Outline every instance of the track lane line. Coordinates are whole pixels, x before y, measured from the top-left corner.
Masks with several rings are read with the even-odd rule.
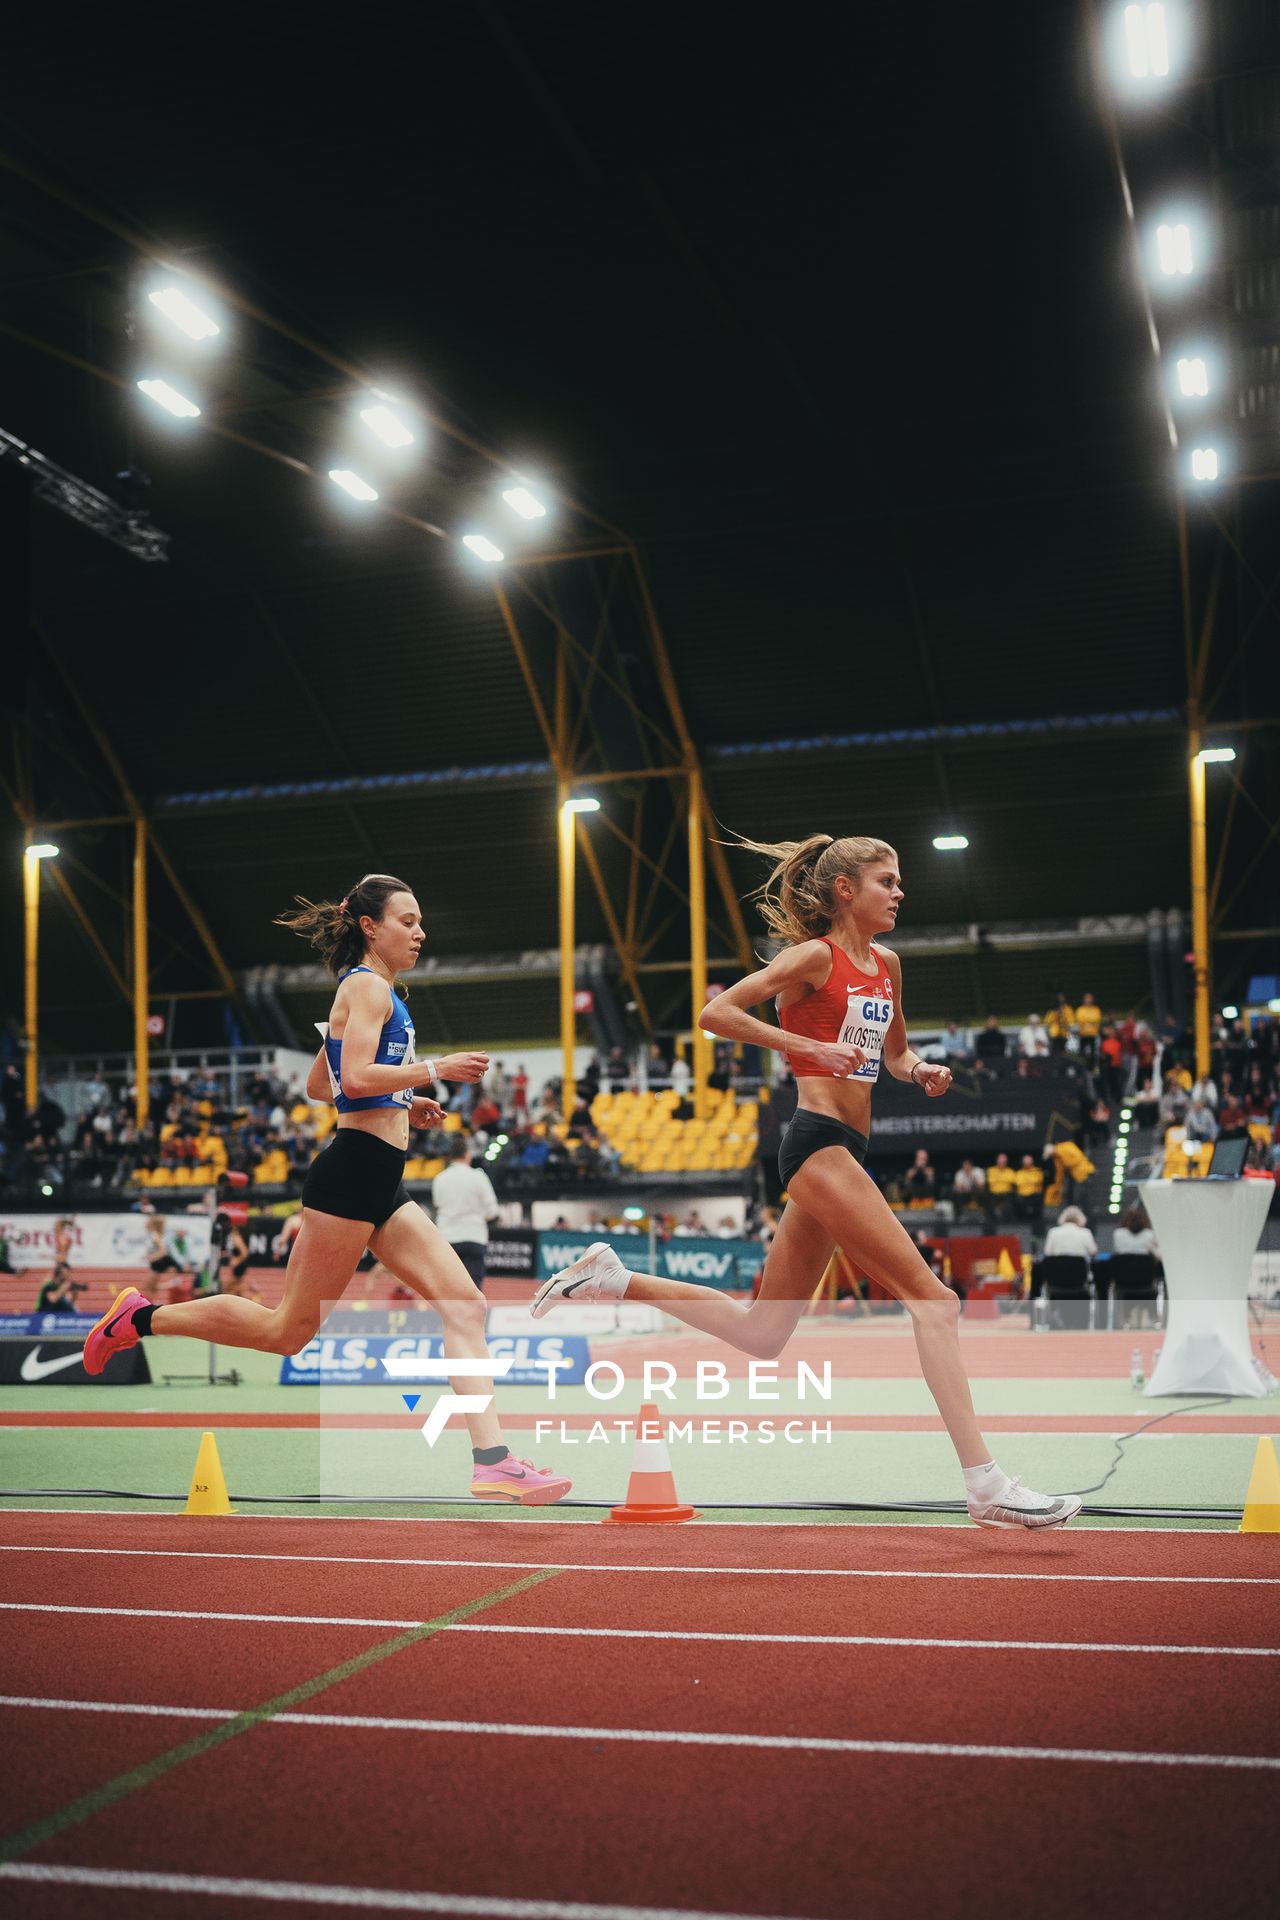
[[[399,1912],[466,1916],[468,1920],[798,1920],[798,1916],[747,1915],[692,1909],[494,1897],[311,1883],[22,1863],[18,1865],[0,1865],[0,1878],[38,1884],[179,1895],[201,1895],[225,1899],[248,1899]]]
[[[1195,1767],[1241,1771],[1280,1771],[1280,1756],[1188,1753],[1147,1750],[1047,1747],[992,1743],[962,1743],[593,1726],[280,1711],[270,1715],[268,1724],[345,1731],[395,1732],[472,1737],[499,1737],[770,1751],[960,1759],[1000,1759],[1149,1767]],[[215,1719],[230,1727],[256,1711],[121,1703],[91,1703],[87,1711],[158,1717]],[[50,1710],[77,1710],[79,1703],[41,1702]],[[205,1735],[203,1741],[212,1746],[218,1738]]]
[[[272,1720],[276,1715],[322,1692],[484,1608],[516,1596],[554,1576],[552,1570],[544,1570],[463,1603],[431,1619],[414,1623],[390,1640],[382,1642],[257,1705],[130,1770],[107,1781],[68,1804],[0,1838],[0,1865],[17,1857],[134,1792],[148,1786],[188,1760],[198,1758],[228,1740]]]
[[[1052,1583],[1185,1585],[1208,1586],[1280,1586],[1280,1576],[1044,1573],[1040,1572],[817,1567],[776,1567],[716,1565],[466,1559],[462,1558],[270,1553],[186,1549],[148,1549],[11,1543],[0,1545],[0,1552],[70,1554],[115,1558],[180,1559],[282,1562],[297,1564],[422,1567],[562,1572],[715,1575],[790,1578],[840,1578],[1044,1582]]]
[[[398,1514],[307,1512],[272,1514],[247,1511],[236,1515],[242,1521],[283,1524],[299,1521],[357,1524],[493,1526],[513,1522],[510,1513]],[[0,1506],[0,1514],[9,1519],[26,1516],[103,1518],[116,1521],[167,1520],[182,1517],[183,1508],[179,1501],[171,1508],[96,1507],[91,1509]],[[1085,1511],[1073,1525],[1073,1533],[1117,1533],[1129,1535],[1236,1536],[1239,1525],[1218,1526],[1196,1525],[1151,1527],[1093,1522]],[[865,1531],[902,1533],[908,1526],[917,1531],[954,1531],[965,1524],[961,1516],[952,1521],[870,1520],[851,1515],[846,1520],[827,1524],[855,1527]],[[712,1529],[764,1529],[807,1528],[813,1525],[793,1518],[778,1520],[720,1520],[702,1516],[699,1520],[699,1533]],[[555,1524],[589,1526],[594,1522],[565,1518],[552,1522],[517,1522],[513,1524]],[[0,1494],[0,1500],[29,1497]],[[31,1498],[46,1490],[34,1490]]]
[[[816,1634],[566,1626],[537,1624],[459,1622],[439,1629],[440,1633],[480,1633],[519,1636],[774,1646],[790,1645],[984,1651],[1071,1652],[1120,1655],[1279,1658],[1280,1647],[1130,1642],[1092,1642],[915,1636]],[[416,1623],[392,1618],[73,1605],[68,1603],[6,1602],[0,1604],[8,1611],[172,1620],[292,1626],[352,1627],[402,1630]],[[0,1704],[16,1704],[20,1697],[0,1695]]]

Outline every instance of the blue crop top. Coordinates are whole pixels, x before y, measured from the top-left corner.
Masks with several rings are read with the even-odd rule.
[[[316,1026],[323,1038],[332,1096],[339,1115],[388,1107],[409,1108],[414,1097],[411,1087],[396,1092],[353,1099],[343,1092],[340,1078],[342,1041],[329,1035],[329,1022],[316,1022]],[[398,1066],[414,1063],[415,1032],[406,1002],[389,986],[391,1005],[372,1064]],[[340,975],[340,981],[355,972],[374,972],[369,967],[357,966]]]

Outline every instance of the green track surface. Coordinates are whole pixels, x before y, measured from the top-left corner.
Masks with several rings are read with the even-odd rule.
[[[552,1511],[433,1503],[430,1495],[466,1495],[471,1461],[464,1430],[450,1427],[430,1450],[419,1432],[423,1409],[411,1415],[395,1387],[280,1388],[277,1358],[247,1352],[234,1355],[242,1385],[164,1384],[162,1374],[198,1373],[206,1364],[206,1348],[168,1341],[148,1343],[154,1384],[110,1391],[112,1412],[199,1413],[216,1433],[232,1498],[272,1497],[246,1512],[521,1518],[534,1524]],[[854,1501],[861,1503],[954,1499],[959,1490],[953,1453],[944,1433],[836,1432],[828,1442],[673,1443],[672,1459],[680,1496],[715,1517],[812,1523],[937,1522],[954,1516],[832,1510],[797,1513],[769,1501]],[[196,1428],[0,1428],[0,1486],[24,1490],[3,1505],[163,1511],[167,1503],[127,1497],[165,1494],[181,1507],[200,1437]],[[1239,1418],[1239,1433],[1182,1435],[1157,1429],[1132,1440],[1098,1500],[1109,1507],[1241,1507],[1256,1444],[1259,1402],[1239,1400],[1212,1409]],[[604,1422],[609,1439],[588,1444],[585,1430],[537,1440],[531,1429],[512,1431],[513,1449],[573,1475],[575,1498],[615,1502],[625,1495],[633,1442],[609,1423],[636,1415],[640,1393],[631,1385],[616,1402],[595,1402],[580,1388],[562,1388],[552,1408],[541,1388],[501,1388],[498,1409],[539,1415],[587,1413]],[[749,1402],[745,1381],[733,1381],[725,1399],[695,1405],[689,1385],[660,1410],[673,1418],[741,1414],[821,1422],[828,1413],[917,1414],[934,1411],[920,1378],[836,1380],[830,1402],[813,1396],[799,1404],[789,1374],[781,1403]],[[1124,1379],[976,1379],[973,1392],[979,1415],[1155,1415],[1199,1406],[1192,1400],[1147,1400]],[[1046,1489],[1082,1491],[1101,1479],[1117,1456],[1109,1434],[1012,1432],[994,1434],[993,1449],[1009,1470]],[[49,1387],[0,1390],[0,1411],[77,1411],[91,1405],[86,1389]],[[220,1416],[264,1412],[321,1416],[313,1429],[219,1428]],[[328,1416],[362,1411],[402,1418],[403,1428],[370,1432],[329,1428]],[[49,1500],[40,1490],[110,1488],[115,1498]],[[560,1507],[556,1519],[599,1522],[599,1509]],[[338,1506],[287,1498],[322,1494],[349,1496]],[[748,1516],[723,1509],[737,1502],[765,1502]],[[1221,1527],[1233,1522],[1185,1520],[1183,1525]],[[1133,1516],[1127,1525],[1172,1525]]]

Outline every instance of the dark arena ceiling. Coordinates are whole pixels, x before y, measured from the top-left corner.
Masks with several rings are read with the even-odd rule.
[[[272,920],[294,895],[339,896],[366,869],[402,873],[423,899],[432,956],[423,1037],[503,1045],[556,1034],[556,788],[546,731],[563,724],[581,786],[608,772],[589,832],[618,922],[626,922],[632,840],[643,855],[632,912],[653,1023],[688,1024],[683,783],[652,770],[698,757],[711,810],[728,835],[875,832],[900,850],[910,1019],[1013,1017],[1090,986],[1111,1009],[1148,1004],[1147,913],[1188,908],[1188,700],[1238,761],[1209,772],[1216,998],[1280,968],[1276,493],[1280,470],[1280,9],[1264,0],[1186,6],[1185,78],[1153,106],[1111,85],[1117,7],[857,8],[764,33],[709,10],[429,9],[363,48],[280,21],[179,50],[165,36],[103,22],[28,26],[0,123],[0,429],[108,494],[126,469],[148,476],[130,508],[167,536],[167,558],[146,561],[24,489],[31,470],[0,454],[7,841],[0,981],[10,1032],[22,1025],[21,849],[28,827],[59,823],[62,880],[43,878],[40,972],[44,1049],[127,1046],[132,810],[146,814],[163,855],[150,857],[152,988],[188,1046],[223,1039],[217,973],[175,890],[196,906],[238,986],[241,1029],[266,1039],[249,983],[308,957]],[[358,510],[324,476],[362,461],[354,403],[372,384],[407,398],[427,427],[374,508]],[[547,523],[489,570],[457,544],[469,526],[494,532],[497,483],[511,468],[559,496]],[[224,323],[217,350],[177,351],[146,302],[160,267],[210,291]],[[1186,206],[1206,264],[1176,296],[1155,283],[1153,223]],[[201,418],[177,424],[142,398],[136,380],[159,371],[200,395]],[[1203,342],[1214,384],[1198,415],[1177,398],[1173,360]],[[578,941],[611,950],[611,926],[579,860]],[[709,871],[713,980],[743,952]],[[278,1003],[300,1037],[324,1004],[319,987],[283,978]],[[1190,483],[1188,456],[1206,437],[1223,450],[1217,487]],[[688,733],[672,723],[646,591]],[[760,878],[759,862],[729,852],[735,894]],[[966,854],[934,851],[946,831],[968,834]]]

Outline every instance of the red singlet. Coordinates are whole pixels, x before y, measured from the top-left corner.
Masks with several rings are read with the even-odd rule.
[[[831,938],[823,937],[831,951],[832,963],[827,982],[786,1007],[776,1002],[779,1021],[784,1031],[824,1042],[859,1046],[867,1056],[863,1066],[846,1078],[873,1085],[878,1077],[884,1042],[893,1013],[893,984],[886,960],[873,943],[874,972],[865,974]],[[837,1077],[822,1070],[800,1067],[799,1073],[815,1077]]]

